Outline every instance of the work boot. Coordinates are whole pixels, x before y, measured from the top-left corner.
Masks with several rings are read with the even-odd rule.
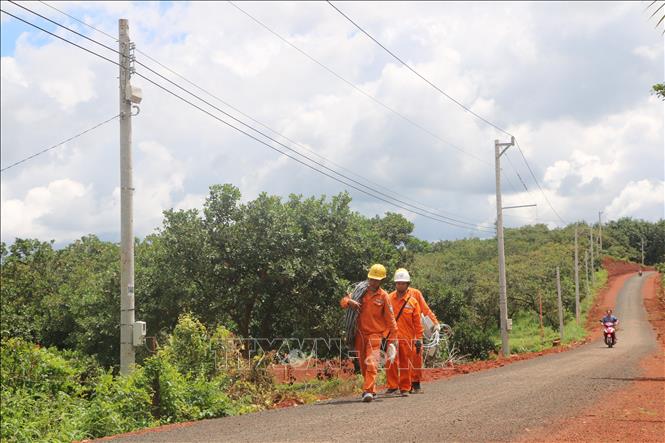
[[[411,389],[409,392],[412,394],[417,394],[422,393],[420,382],[413,382],[412,385]]]
[[[373,399],[373,394],[369,392],[365,392],[362,396],[362,402],[371,402]]]
[[[395,394],[398,390],[397,388],[390,388],[385,391],[385,395],[391,395]]]

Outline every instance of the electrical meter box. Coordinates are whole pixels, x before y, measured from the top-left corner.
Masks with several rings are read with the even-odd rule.
[[[146,323],[143,321],[136,321],[133,325],[133,346],[140,346],[145,343],[146,333]]]
[[[128,83],[126,89],[125,88],[126,95],[125,99],[131,102],[131,103],[138,104],[142,101],[142,91],[139,87],[133,86],[132,85]]]

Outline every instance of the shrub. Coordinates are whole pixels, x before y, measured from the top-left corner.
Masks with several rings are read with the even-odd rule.
[[[455,325],[452,339],[458,348],[460,353],[475,359],[488,359],[489,353],[496,350],[496,347],[493,340],[491,332],[486,330],[481,329],[469,323],[461,322]]]
[[[151,393],[143,381],[144,376],[142,368],[138,368],[129,376],[119,376],[114,378],[111,372],[105,373],[96,380],[93,392],[82,417],[83,421],[83,427],[91,437],[101,437],[151,426],[157,423],[150,413],[151,405]]]
[[[198,319],[194,318],[191,314],[187,313],[180,316],[178,322],[170,339],[164,351],[169,360],[182,375],[191,374],[195,376],[202,375],[209,375],[212,371],[213,364],[212,357],[210,350],[210,341],[205,327]]]

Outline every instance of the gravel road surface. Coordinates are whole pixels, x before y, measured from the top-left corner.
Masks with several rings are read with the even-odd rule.
[[[322,441],[508,441],[516,438],[530,427],[540,426],[571,415],[590,405],[639,376],[638,363],[642,357],[657,350],[657,344],[643,307],[640,292],[643,279],[632,277],[626,281],[618,296],[615,314],[620,320],[617,346],[609,350],[602,341],[595,341],[571,351],[519,362],[499,368],[425,384],[424,393],[403,398],[378,397],[373,403],[360,403],[357,398],[344,398],[314,404],[239,416],[201,421],[187,427],[142,433],[112,439],[121,442],[148,442],[231,441],[235,442]]]

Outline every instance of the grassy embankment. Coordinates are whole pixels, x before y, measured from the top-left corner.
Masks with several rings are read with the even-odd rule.
[[[536,352],[542,351],[553,347],[555,340],[559,338],[559,329],[548,326],[543,327],[542,339],[538,315],[530,313],[514,316],[512,330],[510,334],[510,350],[515,353]],[[591,296],[584,296],[584,287],[580,288],[580,299],[581,310],[580,323],[578,324],[574,317],[567,316],[564,321],[564,337],[563,344],[580,341],[587,337],[587,333],[584,327],[586,323],[589,310],[593,304],[597,296],[607,282],[608,275],[606,270],[602,269],[595,273],[595,284],[590,287]],[[495,341],[500,348],[500,336],[496,336]]]

